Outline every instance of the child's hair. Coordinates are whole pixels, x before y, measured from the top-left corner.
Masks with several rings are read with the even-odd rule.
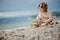
[[[46,11],[48,7],[47,3],[43,2],[41,2],[38,6],[38,8],[45,8]]]

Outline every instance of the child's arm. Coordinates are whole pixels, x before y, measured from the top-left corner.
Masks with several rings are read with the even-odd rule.
[[[46,14],[48,15],[49,19],[45,21],[46,24],[52,20],[52,14],[50,13]]]
[[[37,21],[41,21],[40,19],[41,15],[40,17],[41,14],[39,14],[36,18]]]

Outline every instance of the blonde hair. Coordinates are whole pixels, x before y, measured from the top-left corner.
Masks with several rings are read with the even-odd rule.
[[[48,4],[45,2],[41,2],[40,4],[39,2],[38,8],[44,8],[46,12],[48,8]]]

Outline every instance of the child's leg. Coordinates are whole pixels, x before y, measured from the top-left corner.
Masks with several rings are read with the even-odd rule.
[[[40,21],[35,21],[29,26],[32,28],[39,27],[41,25]]]

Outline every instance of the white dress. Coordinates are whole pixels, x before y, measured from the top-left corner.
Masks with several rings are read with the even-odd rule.
[[[39,13],[38,17],[37,15],[37,20],[42,20],[43,22],[49,19],[49,17],[47,16],[47,12],[46,14],[44,13],[45,14],[41,13],[43,14]]]
[[[39,25],[46,25],[45,21],[49,19],[50,20],[51,18],[49,19],[49,16],[47,15],[48,13],[50,14],[49,12],[46,12],[46,13],[39,13],[39,14],[33,22],[32,24],[33,26],[36,26],[36,25],[39,26]],[[41,20],[41,21],[38,21],[38,20]],[[51,17],[52,17],[52,16]]]

